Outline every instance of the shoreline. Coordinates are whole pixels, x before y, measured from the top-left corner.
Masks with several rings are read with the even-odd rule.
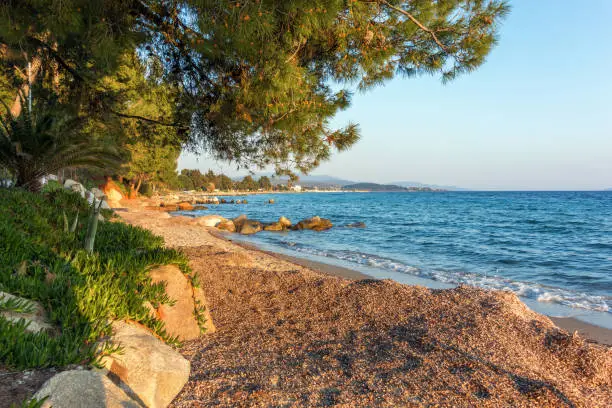
[[[227,238],[230,236],[216,231],[211,231],[211,235],[229,242],[246,249],[261,252],[271,256],[324,274],[351,280],[376,280],[377,278],[352,269],[298,257],[270,251],[259,247],[255,244],[237,241]],[[576,332],[588,341],[612,347],[612,329],[610,329],[582,321],[574,317],[564,317],[545,315],[560,328],[570,333]]]
[[[164,237],[167,246],[181,249],[188,257],[192,272],[198,276],[216,331],[184,343],[179,352],[192,363],[190,379],[171,407],[210,406],[412,406],[435,405],[462,406],[558,406],[569,400],[577,406],[609,407],[612,402],[612,349],[560,329],[547,317],[531,310],[514,294],[465,286],[440,290],[383,279],[373,279],[345,268],[297,259],[237,242],[214,229],[200,226],[192,218],[145,210],[146,203],[135,203],[120,216],[126,221]]]

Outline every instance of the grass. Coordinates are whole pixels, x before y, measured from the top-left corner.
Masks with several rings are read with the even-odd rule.
[[[100,355],[110,350],[96,345],[99,339],[109,333],[111,320],[132,320],[145,325],[170,344],[177,344],[177,340],[165,332],[163,323],[150,315],[145,302],[155,305],[173,303],[166,294],[164,284],[152,284],[148,271],[158,265],[175,264],[191,278],[186,256],[177,251],[163,247],[163,239],[146,230],[117,222],[103,222],[99,225],[93,253],[89,254],[82,248],[87,219],[81,216],[73,233],[64,231],[64,213],[73,221],[77,213],[88,214],[88,203],[77,194],[61,189],[53,189],[41,195],[15,189],[0,189],[0,290],[38,302],[44,307],[50,320],[58,329],[53,333],[30,333],[25,330],[26,322],[12,322],[0,317],[0,363],[18,369],[76,364],[96,364]],[[0,309],[17,309],[24,306],[0,301]],[[201,308],[196,307],[196,318],[201,321]],[[108,211],[102,213],[107,218],[112,217],[112,212]]]

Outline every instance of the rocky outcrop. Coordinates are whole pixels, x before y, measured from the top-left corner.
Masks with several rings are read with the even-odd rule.
[[[248,219],[246,215],[245,214],[241,214],[241,215],[237,217],[232,220],[235,226],[238,231],[242,228],[243,223]]]
[[[281,216],[278,222],[282,225],[287,228],[291,227],[292,224],[290,220],[287,218],[283,216]]]
[[[261,222],[247,219],[242,223],[240,228],[239,230],[240,234],[245,235],[251,235],[256,233],[262,230],[263,226]]]
[[[64,188],[78,193],[83,198],[85,198],[85,195],[87,191],[85,187],[80,183],[74,180],[70,179],[66,179],[64,183]]]
[[[194,210],[194,206],[189,202],[185,201],[181,202],[180,201],[177,205],[178,209],[182,211],[190,211]]]
[[[220,230],[222,230],[230,232],[234,232],[236,231],[236,227],[233,221],[231,220],[225,220],[220,222],[215,226]]]
[[[143,327],[116,321],[113,325],[113,333],[110,344],[122,346],[122,354],[116,353],[103,359],[103,364],[117,380],[121,381],[121,387],[131,396],[141,402],[144,406],[154,408],[166,407],[177,395],[188,380],[190,371],[190,363],[176,351],[157,338]],[[91,406],[86,404],[75,406]]]
[[[270,231],[277,232],[285,230],[285,228],[280,222],[276,222],[271,224],[265,225],[263,229],[266,231]]]
[[[0,316],[4,317],[7,320],[14,322],[24,319],[28,324],[25,330],[33,333],[37,333],[43,331],[51,332],[54,328],[47,320],[44,308],[37,302],[7,293],[0,291],[0,305],[5,305],[5,307],[0,307]],[[21,310],[12,310],[8,305],[18,305]]]
[[[34,396],[34,398],[40,400],[47,396],[47,398],[42,405],[43,408],[74,408],[79,407],[102,408],[139,408],[143,406],[128,396],[120,387],[116,385],[107,377],[99,372],[80,370],[71,370],[62,372],[50,378]]]
[[[116,203],[123,199],[124,197],[120,189],[110,177],[106,177],[105,182],[101,187],[100,185],[100,190],[106,195],[108,202]]]
[[[169,335],[178,337],[182,341],[196,339],[203,333],[194,314],[196,299],[205,307],[206,301],[202,293],[198,292],[199,299],[196,298],[196,292],[187,276],[175,265],[166,265],[152,269],[150,275],[153,283],[166,282],[166,293],[170,299],[175,301],[174,305],[161,305],[155,311],[158,318],[164,322],[166,331]],[[203,328],[208,332],[213,332],[215,329],[206,306],[206,321]]]
[[[291,229],[296,230],[308,230],[321,231],[329,229],[333,226],[332,222],[328,219],[323,218],[316,216],[300,221]]]

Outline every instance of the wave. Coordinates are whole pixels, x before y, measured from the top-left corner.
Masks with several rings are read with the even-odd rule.
[[[510,291],[521,297],[533,299],[545,303],[554,303],[575,308],[612,313],[612,297],[595,295],[542,285],[537,283],[515,281],[495,275],[484,275],[461,271],[433,270],[429,271],[405,264],[400,261],[371,254],[347,250],[322,250],[291,241],[281,241],[282,245],[294,251],[304,254],[330,258],[383,270],[396,272],[429,279],[440,282],[454,285],[465,284],[490,289]]]

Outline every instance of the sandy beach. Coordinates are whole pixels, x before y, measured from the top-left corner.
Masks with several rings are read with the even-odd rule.
[[[591,342],[610,343],[610,331],[569,319],[552,320],[529,309],[513,294],[466,287],[444,290],[404,285],[388,280],[373,280],[355,271],[263,252],[249,246],[241,246],[212,234],[206,228],[194,225],[191,219],[144,211],[136,208],[120,214],[126,221],[149,229],[165,238],[167,245],[182,248],[188,255],[206,293],[217,332],[184,344],[181,352],[192,362],[191,380],[173,403],[174,407],[214,406],[555,406],[603,407],[612,405],[612,348]]]

